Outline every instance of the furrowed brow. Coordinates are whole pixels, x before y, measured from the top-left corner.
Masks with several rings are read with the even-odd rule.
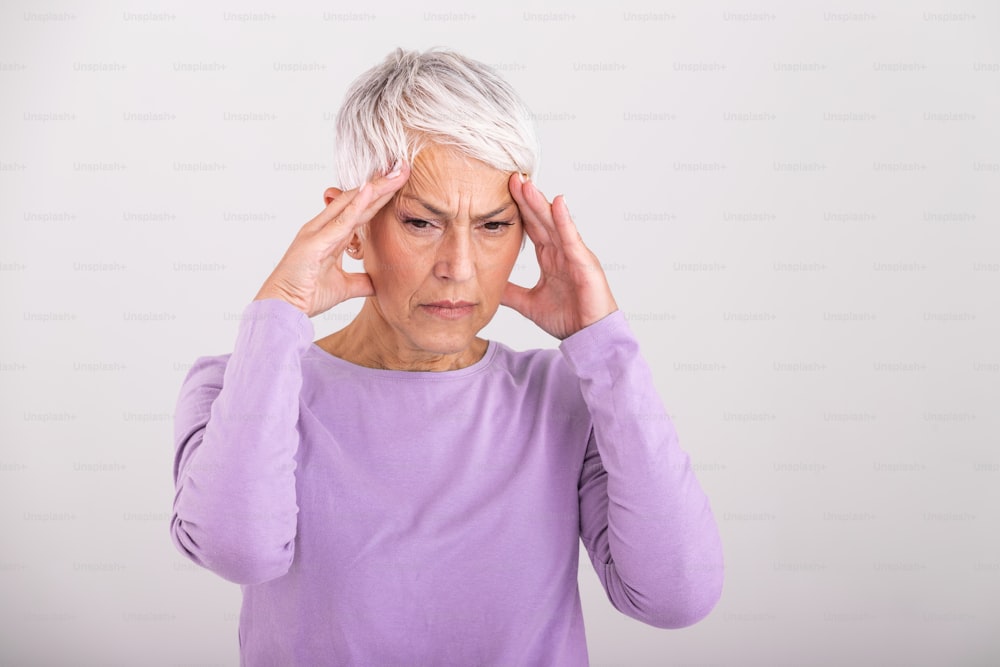
[[[419,204],[432,214],[444,218],[449,217],[447,213],[415,196],[407,195],[401,198],[413,201]],[[515,204],[512,200],[494,210],[475,217],[474,219],[481,221],[493,217],[502,213]]]

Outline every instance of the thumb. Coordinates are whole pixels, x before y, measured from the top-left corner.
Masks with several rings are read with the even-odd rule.
[[[375,294],[373,285],[369,276],[367,273],[345,273],[346,280],[347,296],[348,298],[372,296]]]
[[[508,281],[502,294],[500,304],[509,307],[526,317],[530,318],[527,313],[531,298],[529,289],[515,284]]]

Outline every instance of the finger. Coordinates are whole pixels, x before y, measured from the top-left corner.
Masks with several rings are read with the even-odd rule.
[[[534,204],[537,217],[546,229],[552,242],[557,243],[560,250],[568,256],[576,256],[581,257],[589,253],[576,226],[571,217],[563,195],[558,195],[550,206],[541,190],[533,187],[527,196],[529,204]]]
[[[302,228],[302,232],[314,232],[320,229],[329,222],[337,217],[350,203],[358,194],[360,187],[345,191],[336,197],[332,198],[325,208],[309,221]]]
[[[401,161],[398,172],[392,175],[386,174],[369,182],[368,188],[371,192],[366,194],[367,199],[364,203],[360,203],[353,209],[349,206],[340,217],[344,219],[343,223],[353,229],[370,220],[377,212],[383,208],[408,179],[410,173],[408,165]]]
[[[528,206],[542,225],[546,232],[552,236],[555,228],[552,218],[552,210],[553,206],[541,190],[530,181],[525,184],[524,191],[524,196]]]
[[[374,198],[374,191],[371,183],[365,182],[357,190],[355,195],[343,210],[332,218],[325,221],[322,226],[315,230],[315,240],[327,251],[339,255],[350,239],[354,230],[358,225],[362,215]]]
[[[343,255],[349,244],[356,228],[372,217],[364,213],[372,202],[374,197],[372,184],[365,182],[357,191],[354,197],[343,211],[332,220],[328,221],[323,227],[313,232],[307,239],[305,247],[310,248],[309,253],[316,252],[323,263],[332,263],[338,266],[342,265]],[[353,220],[353,224],[348,224],[346,220]]]
[[[370,181],[369,186],[372,191],[370,200],[366,205],[358,207],[359,220],[347,220],[348,225],[352,223],[355,227],[367,221],[381,209],[407,181],[410,174],[409,165],[401,159],[398,163],[398,170],[394,173],[390,172]]]
[[[362,185],[357,194],[341,213],[326,223],[318,232],[320,238],[329,246],[336,248],[335,252],[339,254],[351,237],[356,229],[371,220],[390,200],[406,181],[409,175],[409,170],[404,164],[397,175],[391,177],[386,175]]]
[[[390,171],[376,179],[372,180],[379,197],[387,193],[391,194],[398,190],[408,179],[410,172],[410,165],[404,160],[398,160],[398,173],[394,174]]]
[[[532,194],[537,194],[537,189],[532,185],[530,180],[521,184],[515,173],[510,189],[517,205],[528,236],[536,246],[541,245],[548,245],[552,243],[551,234],[540,218],[537,203],[537,199],[533,200]]]
[[[306,225],[314,231],[323,229],[331,223],[342,222],[341,218],[345,213],[355,223],[352,228],[365,222],[386,204],[393,195],[408,179],[410,171],[405,161],[401,161],[400,173],[392,177],[387,174],[364,182],[357,188],[343,192],[340,196],[333,198],[327,208]],[[352,213],[362,213],[371,209],[371,216],[358,220]],[[366,201],[359,204],[355,203],[359,195],[366,196]]]
[[[582,246],[583,242],[582,237],[571,216],[564,195],[558,195],[551,208],[552,214],[553,226],[563,244],[569,246]]]

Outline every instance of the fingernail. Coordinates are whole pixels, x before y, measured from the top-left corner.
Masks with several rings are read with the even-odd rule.
[[[526,174],[519,172],[518,174],[520,181],[522,184],[526,182],[527,178]]]
[[[386,178],[391,179],[397,177],[401,172],[402,167],[401,160],[397,159],[394,164],[390,172],[386,174]]]

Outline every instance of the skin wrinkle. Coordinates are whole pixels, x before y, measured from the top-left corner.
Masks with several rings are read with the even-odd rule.
[[[410,195],[411,196],[400,197],[400,200],[411,201],[417,205],[423,207],[433,215],[448,220],[454,217],[447,212],[442,210],[437,206],[432,205],[416,196]],[[511,201],[492,211],[472,217],[474,220],[483,221],[504,214],[514,203],[512,199]],[[399,209],[402,209],[402,205],[400,205]]]
[[[367,297],[359,315],[346,327],[315,343],[332,355],[366,367],[418,371],[459,369],[480,361],[487,349],[487,341],[476,335],[494,316],[521,248],[524,231],[516,205],[508,189],[510,174],[464,155],[449,146],[431,145],[420,152],[402,189],[371,219],[365,239],[355,234],[353,241],[375,288],[375,297]],[[463,300],[477,303],[471,316],[445,322],[429,314],[420,305],[441,300]],[[483,223],[500,219],[476,220],[475,216],[506,204],[511,209],[501,220],[515,223],[496,231],[487,230]],[[443,218],[426,214],[408,194],[443,208],[449,214]],[[409,217],[433,223],[423,230],[404,222]]]

